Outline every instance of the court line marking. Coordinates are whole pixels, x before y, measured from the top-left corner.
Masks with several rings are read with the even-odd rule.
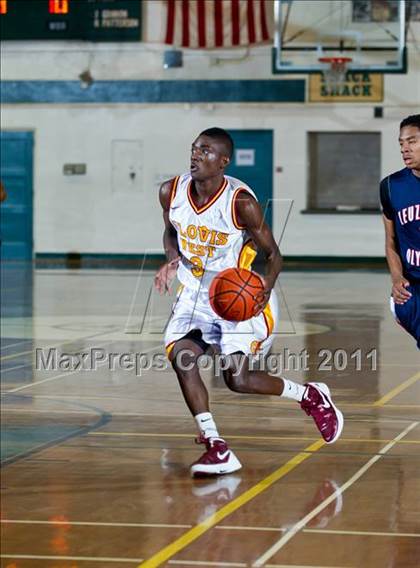
[[[102,562],[109,562],[132,563],[136,563],[143,560],[140,558],[129,558],[107,557],[100,557],[78,556],[65,556],[43,555],[15,554],[1,554],[0,557],[3,558],[16,559],[41,560],[70,560],[79,561]]]
[[[28,458],[32,456],[30,455],[37,452],[37,450],[41,450],[41,448],[43,448],[47,449],[45,445],[49,442],[42,442],[40,443],[30,447],[29,449],[23,450],[20,452],[4,458],[1,461],[1,465],[2,467],[8,464],[8,462],[17,460],[20,457],[26,455],[29,451],[30,453],[31,454],[27,456]]]
[[[78,396],[78,400],[128,400],[132,401],[132,398],[126,397],[114,397],[111,395],[93,395],[91,396]],[[420,404],[387,404],[386,409],[420,409]],[[341,402],[339,407],[346,408],[378,408],[374,403],[370,404],[345,403]],[[49,395],[35,395],[41,398],[54,398],[58,397],[63,398],[74,398],[74,395],[66,394],[58,394],[53,397]],[[275,402],[276,405],[280,408],[295,409],[293,403]],[[260,407],[266,407],[271,409],[275,408],[274,404],[267,404],[255,402]],[[168,403],[175,404],[184,404],[181,399],[167,400]],[[210,401],[212,405],[230,405],[226,402]],[[161,399],[157,399],[143,398],[142,401],[161,402]],[[17,367],[2,370],[2,375],[9,370],[20,368]],[[239,406],[243,403],[234,402],[230,406]],[[1,393],[5,395],[8,391],[3,390]],[[293,419],[291,416],[288,421]],[[26,367],[29,365],[25,365],[21,367]],[[82,371],[87,369],[79,369]],[[297,407],[296,410],[300,410]]]
[[[1,392],[1,396],[15,393],[44,383],[49,382],[84,371],[88,372],[92,372],[96,371],[99,367],[107,365],[109,361],[107,361],[98,364],[96,369],[92,371],[81,368],[79,368],[51,377],[46,378],[39,381],[35,381],[31,383],[23,385],[19,387]],[[149,349],[143,352],[143,354],[149,353],[161,347],[160,343],[159,345]],[[100,346],[102,349],[105,345],[109,346],[117,341],[111,341]]]
[[[420,380],[420,372],[418,372],[396,387],[390,391],[385,395],[373,403],[373,407],[379,407],[384,406],[387,402],[395,397],[403,391],[412,385],[417,381]]]
[[[92,336],[83,337],[83,336],[75,338],[75,339],[55,344],[45,347],[42,346],[38,347],[34,347],[33,349],[26,351],[15,353],[8,355],[0,356],[0,361],[4,361],[8,360],[22,356],[35,353],[36,349],[55,349],[75,342],[93,338],[103,335],[105,335],[110,332],[107,331],[98,335]],[[25,366],[28,366],[32,364],[32,361],[26,364]]]
[[[43,346],[35,347],[31,350],[12,354],[0,357],[0,362],[14,358],[24,355],[31,354],[35,354],[37,349],[56,349],[65,345],[71,344],[80,341],[85,341],[88,339],[95,339],[102,336],[109,334],[110,333],[108,330],[105,332],[88,336],[81,336],[74,339],[59,343],[48,346]],[[30,361],[23,366],[28,366],[33,365],[33,361]],[[114,343],[114,341],[112,341],[104,344],[104,345],[108,345]]]
[[[269,549],[256,559],[252,566],[254,568],[258,568],[264,566],[266,562],[287,544],[306,524],[339,496],[345,492],[350,487],[361,477],[384,455],[401,439],[407,435],[413,429],[420,424],[420,422],[417,421],[412,423],[399,434],[389,443],[385,446],[374,456],[367,462],[352,476],[331,495],[323,501],[292,527],[275,543]]]
[[[79,527],[77,526],[98,527],[123,527],[127,528],[166,529],[189,529],[194,525],[173,525],[165,523],[110,523],[99,521],[46,521],[26,519],[0,519],[0,523],[4,524],[19,525],[55,525],[59,526],[62,525]]]
[[[266,490],[283,477],[307,459],[315,452],[325,445],[325,441],[321,439],[301,451],[279,468],[252,487],[195,526],[178,538],[146,560],[140,566],[143,568],[153,568],[159,566],[186,547],[225,518]]]
[[[294,402],[271,401],[261,402],[254,401],[244,402],[235,401],[229,402],[212,400],[210,404],[214,405],[239,406],[251,404],[264,408],[265,407],[271,410],[277,407],[285,409],[286,408],[299,411],[299,409]],[[105,395],[91,395],[89,396],[78,396],[78,400],[127,400],[132,401],[132,397]],[[341,402],[339,407],[348,408],[354,407],[357,408],[374,408],[376,403],[367,404],[349,403]],[[389,404],[386,409],[403,409],[420,408],[420,404]],[[33,395],[41,398],[74,398],[74,394],[58,393],[55,395]],[[166,402],[174,404],[185,404],[181,398],[175,399],[166,399]],[[161,398],[148,398],[146,397],[141,400],[152,402],[161,402]],[[289,421],[294,417],[284,418]],[[151,349],[158,349],[159,345]],[[79,369],[83,371],[87,369]],[[278,418],[281,419],[280,415]]]
[[[109,522],[53,520],[55,521],[43,520],[0,519],[1,524],[43,525],[62,526],[89,526],[100,527],[149,528],[170,529],[193,528],[192,524],[142,523],[125,523],[121,522],[113,523]],[[333,534],[363,536],[369,536],[406,538],[420,538],[420,533],[407,533],[389,532],[367,531],[328,529],[302,529],[302,532],[308,533]],[[219,525],[214,528],[220,530],[250,531],[261,532],[286,532],[287,529],[280,527],[272,527],[229,525]]]
[[[1,410],[4,412],[8,411],[34,413],[54,413],[59,414],[63,413],[86,414],[86,411],[81,411],[45,409],[46,410],[38,409],[11,407],[6,406]],[[161,412],[152,413],[140,412],[112,412],[113,417],[124,416],[147,416],[161,419],[162,415]],[[279,421],[292,422],[297,422],[302,423],[302,417],[288,417],[276,416],[275,419]],[[175,418],[190,422],[192,421],[184,414],[169,414],[165,413],[165,418]],[[61,397],[59,394],[55,395],[35,395],[30,398],[37,399],[51,399],[56,400]],[[76,402],[97,397],[80,397],[77,395],[69,396],[69,398]],[[226,415],[222,415],[218,414],[217,418],[220,419],[228,418],[232,419],[232,414]],[[233,416],[237,420],[241,419],[249,421],[249,417],[241,416]],[[411,419],[397,419],[390,422],[398,421],[405,422],[409,422]],[[373,420],[364,420],[367,422],[373,422],[378,423],[377,419]],[[379,419],[383,422],[389,421],[387,419],[383,419]],[[7,394],[8,391],[4,391],[0,394]]]
[[[31,363],[27,363],[29,364],[14,366],[15,367],[2,368],[1,370],[2,374],[3,374],[10,371],[19,369],[27,367],[29,367],[33,364]]]
[[[3,406],[2,412],[33,413],[46,414],[46,413],[57,414],[79,414],[84,415],[91,414],[87,411],[43,409],[37,409]],[[413,418],[392,418],[388,417],[368,418],[360,418],[346,417],[346,423],[389,423],[394,424],[411,422]],[[112,411],[112,417],[125,417],[132,416],[137,417],[142,416],[153,417],[161,420],[161,414],[157,413],[135,412],[116,412]],[[302,417],[285,417],[277,416],[269,418],[274,418],[278,421],[297,422],[302,423]],[[191,422],[184,414],[165,414],[165,418],[169,418],[180,419],[186,422]],[[31,398],[36,399],[55,399],[61,395],[47,396],[34,394]],[[232,418],[232,415],[218,415],[218,419]],[[245,419],[249,421],[249,417],[234,416],[237,420],[241,418]],[[77,397],[76,401],[74,397],[72,398],[77,402],[84,399],[84,397]],[[390,405],[385,408],[390,408]]]
[[[119,328],[111,331],[108,330],[86,336],[80,336],[73,339],[62,342],[48,346],[37,346],[30,350],[11,354],[9,355],[0,356],[0,361],[4,361],[12,359],[21,356],[35,353],[36,349],[53,349],[81,341],[85,341],[89,339],[95,339],[100,337],[104,335],[106,340],[106,336],[114,333],[124,331]],[[104,344],[106,345],[120,340],[114,340],[110,342]],[[34,341],[34,337],[25,341]],[[32,362],[26,364],[30,365]]]
[[[270,407],[278,406],[284,408],[295,408],[293,401],[280,401],[269,399],[271,400],[251,401],[242,401],[228,400],[222,401],[212,400],[211,403],[213,404],[236,406],[247,406]],[[379,406],[375,402],[369,403],[351,403],[340,401],[338,406],[345,408],[371,408]],[[419,404],[405,404],[401,405],[388,405],[389,408],[407,408],[411,407],[416,408],[420,408]],[[148,399],[151,400],[159,400],[157,399]]]
[[[339,567],[335,566],[328,566],[328,567],[324,565],[320,566],[320,565],[315,566],[313,565],[306,565],[276,564],[268,564],[264,566],[266,567],[264,568],[351,568],[350,566],[342,567],[344,566]]]
[[[171,560],[167,563],[177,565],[177,564],[184,565],[190,565],[207,566],[224,567],[222,566],[231,567],[246,568],[249,564],[237,562],[225,562],[221,561],[219,562],[205,561],[183,560],[179,559],[177,560]]]
[[[2,396],[15,393],[32,387],[59,379],[65,377],[73,375],[80,372],[85,369],[77,369],[70,371],[51,377],[23,385],[19,387],[1,392]],[[104,365],[104,363],[98,364],[97,368]]]
[[[24,339],[22,340],[12,344],[6,345],[1,348],[1,351],[4,351],[12,347],[18,346],[22,344],[27,342],[31,342],[33,340],[31,339]]]
[[[57,520],[50,521],[36,520],[3,519],[0,519],[0,524],[30,524],[49,525],[58,526],[62,525],[69,526],[94,526],[136,528],[190,528],[194,525],[188,524],[142,523],[120,523],[85,521],[69,521],[65,520],[61,521]]]
[[[302,532],[306,533],[329,534],[333,535],[337,534],[341,535],[358,536],[399,537],[420,538],[420,533],[399,533],[389,532],[367,531],[346,530],[332,529],[302,529]],[[239,526],[222,525],[214,527],[217,530],[229,530],[265,532],[287,532],[288,529],[277,527]]]
[[[222,401],[212,400],[210,404],[215,405],[238,406],[251,405],[274,408],[276,407],[292,409],[298,411],[299,409],[294,402],[272,400],[260,401],[244,401],[242,402],[233,400],[229,401]],[[94,400],[132,400],[132,398],[120,396],[116,397],[109,395],[91,395],[89,396],[81,396],[78,398],[85,400],[93,399]],[[375,403],[350,403],[340,402],[339,405],[344,408],[373,408]],[[420,408],[420,404],[403,404],[399,405],[387,405],[387,408],[400,408],[404,409],[409,408]],[[182,400],[178,398],[174,399],[166,399],[166,402],[176,404],[180,403],[184,404]],[[142,401],[161,402],[161,398],[156,398],[144,397]],[[61,398],[73,398],[73,395],[62,393],[64,394],[56,394]],[[41,395],[45,398],[48,398],[48,395]]]
[[[71,429],[56,436],[49,440],[48,439],[34,445],[28,447],[17,453],[8,456],[1,460],[0,461],[0,468],[13,464],[21,460],[28,459],[33,459],[33,456],[39,453],[56,447],[66,442],[69,442],[75,438],[83,436],[86,432],[96,428],[102,427],[110,421],[112,416],[111,414],[99,408],[90,407],[90,410],[95,413],[95,421],[92,423],[71,425]]]
[[[348,566],[344,567],[330,566],[326,567],[325,565],[321,566],[305,565],[296,565],[286,564],[288,565],[282,564],[267,564],[266,563],[265,568],[352,568]]]
[[[388,409],[401,409],[408,408],[406,409],[416,408],[414,409],[420,408],[420,405],[414,404],[398,404],[400,405],[394,404],[390,404],[385,407]],[[381,407],[378,407],[373,404],[372,403],[371,407],[379,408]]]
[[[420,538],[420,533],[395,533],[389,532],[367,531],[346,530],[330,529],[332,530],[324,529],[304,529],[303,532],[325,534],[332,534],[362,536],[399,537]]]
[[[143,558],[129,558],[107,557],[66,556],[42,555],[15,554],[1,554],[0,558],[42,560],[71,560],[95,562],[107,562],[111,563],[115,562],[124,563],[135,563],[142,562]],[[220,567],[241,568],[246,568],[249,564],[237,562],[220,562],[187,560],[171,560],[167,563],[174,565],[179,565],[208,566]],[[321,567],[310,567],[312,566],[300,567],[290,567],[293,568],[323,568]]]
[[[192,566],[229,566],[241,568],[245,568],[249,565],[242,562],[209,562],[206,560],[169,560],[168,564],[188,564]]]
[[[21,352],[3,356],[0,357],[0,361],[3,361],[8,360],[29,354],[31,354],[35,351],[34,350],[33,348],[32,350]],[[60,344],[56,345],[58,346],[53,346],[53,348],[59,346]]]
[[[365,536],[392,537],[399,537],[420,538],[420,533],[401,533],[389,532],[367,531],[348,530],[330,529],[314,529],[308,528],[301,531],[305,533],[328,534],[334,535]],[[284,533],[289,530],[281,527],[268,527],[246,526],[238,526],[222,525],[214,527],[217,530],[228,530],[265,532],[280,532]]]
[[[86,436],[111,436],[134,437],[143,437],[186,438],[190,439],[194,437],[193,433],[189,434],[157,433],[118,432],[99,431],[95,432],[86,433]],[[256,436],[236,435],[226,434],[226,438],[233,439],[247,440],[266,441],[315,441],[320,438],[314,437],[292,436]],[[393,439],[378,439],[370,438],[366,439],[352,438],[347,438],[341,437],[339,442],[346,442],[355,443],[359,442],[366,443],[388,443],[393,441]],[[407,444],[420,444],[420,440],[399,440],[398,443]]]

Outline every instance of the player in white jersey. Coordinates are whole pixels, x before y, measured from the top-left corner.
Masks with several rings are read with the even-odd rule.
[[[241,469],[241,464],[219,433],[209,407],[208,393],[200,375],[198,361],[202,354],[218,352],[225,356],[224,381],[234,392],[282,396],[299,402],[303,410],[312,417],[325,441],[330,444],[339,438],[343,425],[343,416],[333,403],[327,385],[320,383],[310,383],[303,385],[253,369],[249,362],[258,353],[266,354],[273,342],[273,332],[278,324],[277,305],[273,289],[282,265],[282,258],[253,191],[244,183],[223,173],[233,154],[233,141],[227,132],[219,128],[212,128],[202,132],[192,144],[190,172],[165,182],[160,189],[160,202],[163,209],[165,228],[163,239],[167,262],[156,274],[155,285],[161,294],[167,292],[176,274],[181,284],[165,336],[167,354],[177,375],[185,400],[196,422],[200,435],[198,440],[206,445],[206,451],[191,467],[192,474],[220,475]],[[227,268],[238,267],[250,269],[257,249],[261,250],[265,258],[264,292],[259,295],[255,316],[245,322],[229,322],[218,317],[210,306],[208,291],[211,281],[217,273]]]

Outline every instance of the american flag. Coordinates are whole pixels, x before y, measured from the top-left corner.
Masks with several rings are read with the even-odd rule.
[[[246,46],[269,42],[272,36],[273,24],[273,10],[274,2],[270,0],[166,0],[166,26],[164,43],[179,47],[208,49],[213,48],[226,48],[238,46]]]

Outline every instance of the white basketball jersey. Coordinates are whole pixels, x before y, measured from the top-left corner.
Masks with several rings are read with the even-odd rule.
[[[181,255],[177,276],[180,282],[187,288],[207,290],[216,274],[225,269],[235,267],[250,268],[256,254],[250,237],[237,221],[235,213],[235,200],[242,191],[246,191],[256,198],[254,193],[246,184],[235,178],[225,175],[221,186],[208,203],[200,207],[194,202],[191,189],[192,181],[191,175],[187,173],[175,178],[172,187],[169,218],[177,233],[178,244]]]

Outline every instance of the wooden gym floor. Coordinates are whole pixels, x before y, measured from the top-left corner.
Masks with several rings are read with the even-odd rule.
[[[233,394],[208,370],[205,375],[217,424],[244,465],[241,471],[220,478],[192,480],[187,469],[203,449],[194,444],[195,430],[171,369],[136,371],[110,368],[106,359],[94,370],[75,368],[36,370],[36,349],[56,348],[58,356],[103,349],[100,353],[142,353],[150,356],[162,353],[162,334],[172,299],[149,294],[153,272],[140,276],[133,271],[78,270],[32,270],[30,266],[16,264],[4,267],[2,286],[2,537],[1,567],[8,568],[106,568],[147,566],[358,568],[412,568],[420,566],[420,357],[413,340],[394,323],[388,309],[389,277],[384,273],[352,272],[286,272],[281,279],[281,326],[273,350],[286,368],[293,354],[302,354],[299,368],[284,370],[284,375],[299,381],[318,379],[327,382],[345,416],[344,434],[336,445],[326,446],[320,439],[311,420],[293,403],[276,398]]]

